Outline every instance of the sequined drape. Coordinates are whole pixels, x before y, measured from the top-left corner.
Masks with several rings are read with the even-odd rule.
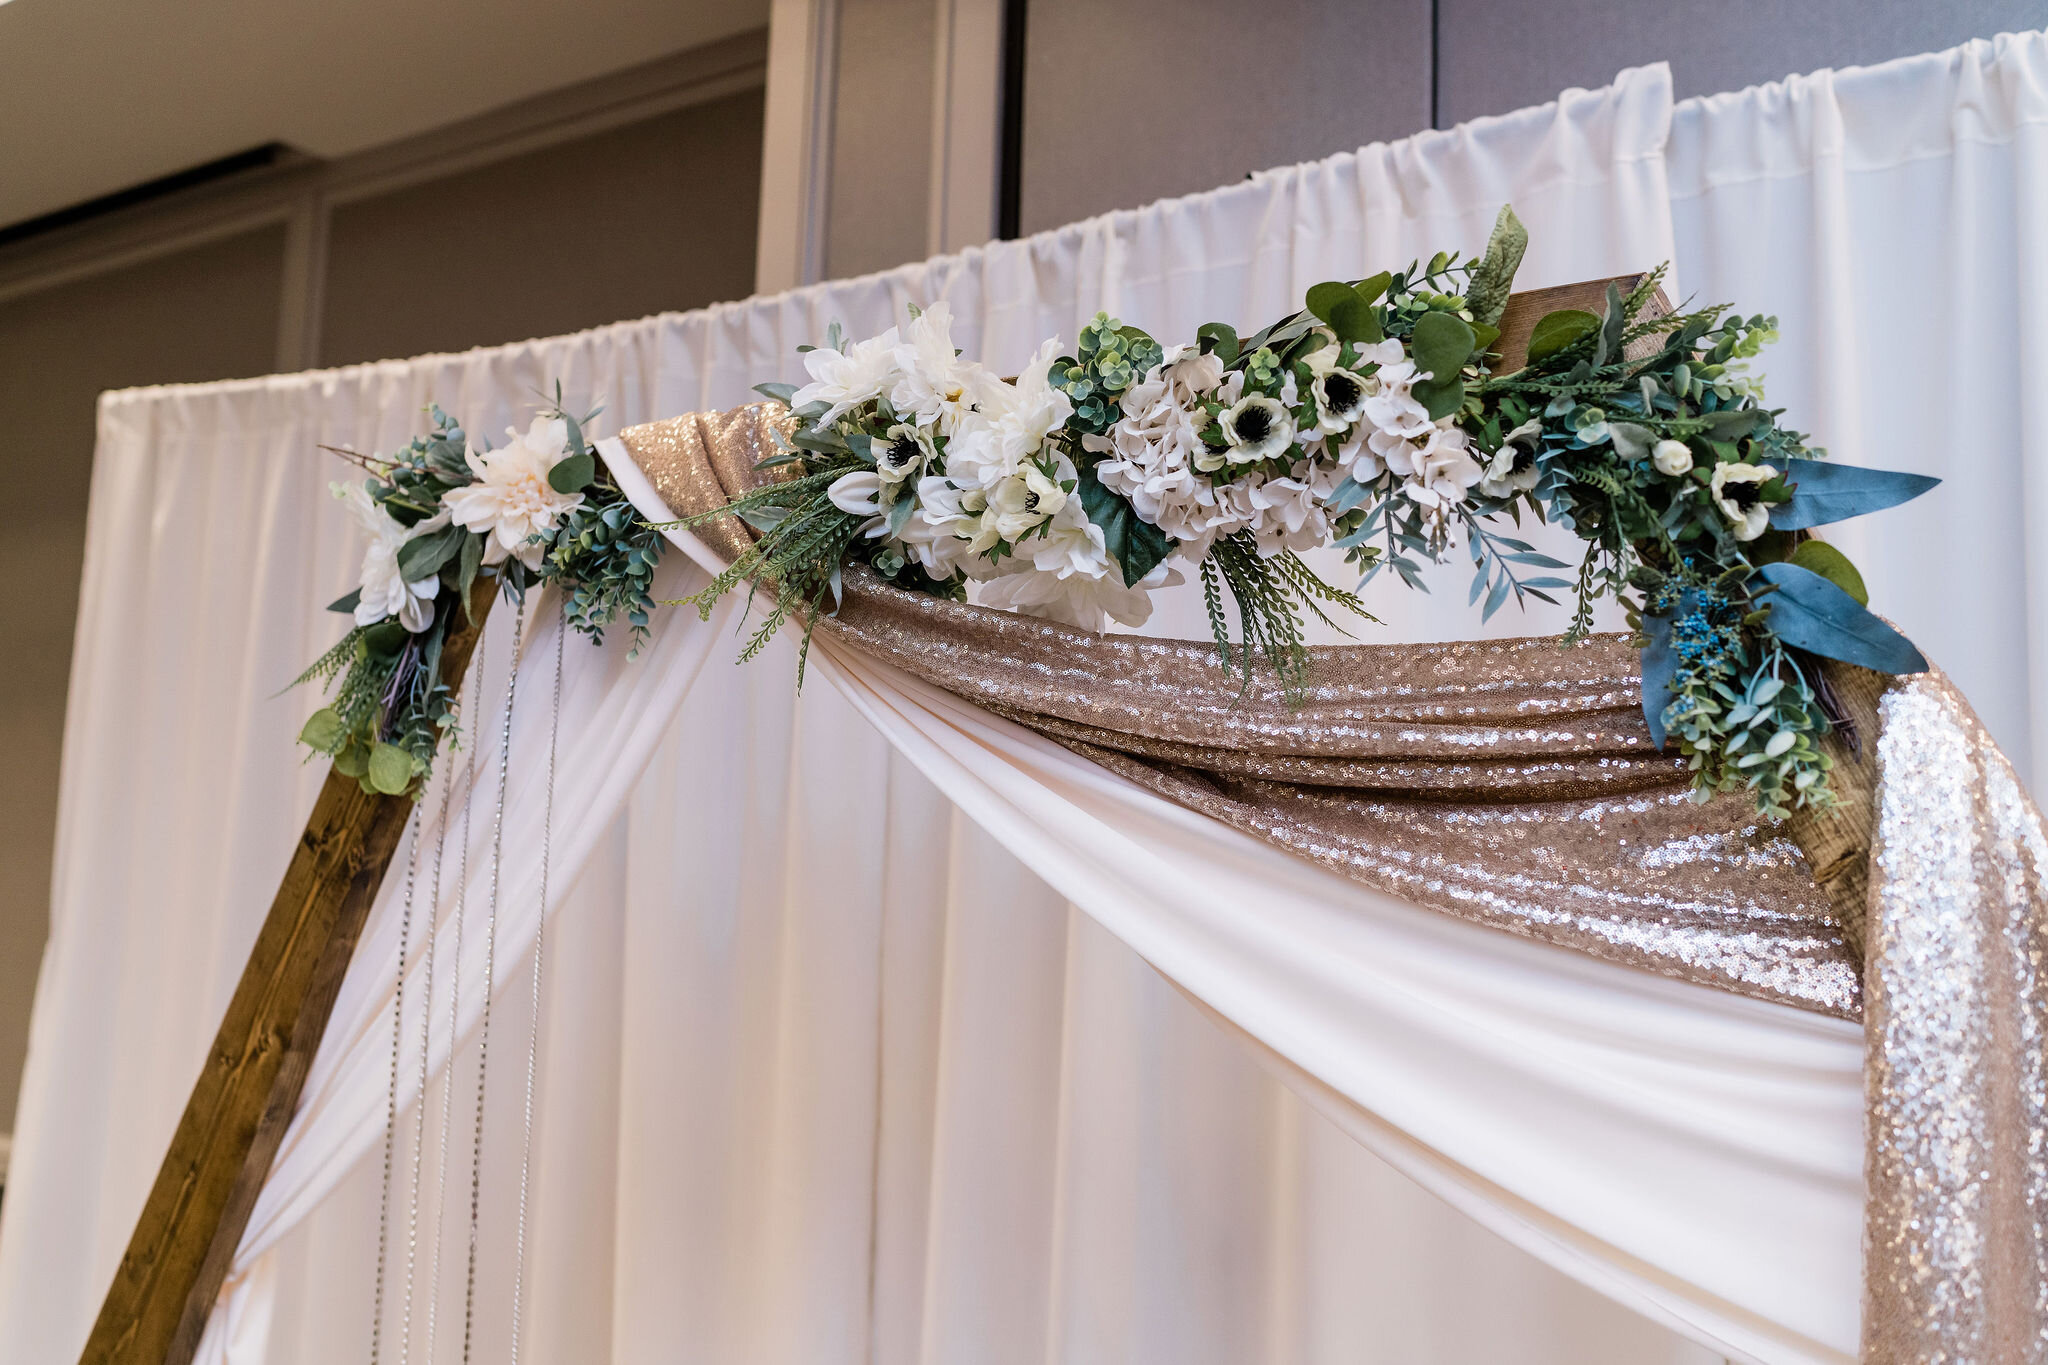
[[[898,592],[859,572],[848,574],[843,608],[818,628],[1085,755],[1157,793],[1412,903],[1661,974],[1865,1022],[1869,1036],[1865,1360],[2014,1362],[2048,1357],[2048,1074],[2041,955],[2048,946],[2048,841],[2040,815],[1962,700],[1937,672],[1895,685],[1883,701],[1874,799],[1867,771],[1843,786],[1855,801],[1875,800],[1876,853],[1870,858],[1867,926],[1856,919],[1862,852],[1851,879],[1818,886],[1793,832],[1815,849],[1811,830],[1760,828],[1746,793],[1692,804],[1680,763],[1652,749],[1639,710],[1635,656],[1617,636],[1566,649],[1544,639],[1454,645],[1316,647],[1306,702],[1291,709],[1272,687],[1225,671],[1209,643],[1093,635],[1054,623]],[[621,433],[628,452],[678,516],[713,510],[755,483],[754,463],[772,452],[779,409],[754,405],[651,424]],[[719,555],[736,557],[751,534],[732,517],[695,532]],[[1868,935],[1867,977],[1854,940]]]

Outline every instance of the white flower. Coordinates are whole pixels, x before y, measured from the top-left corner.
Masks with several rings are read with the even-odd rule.
[[[949,578],[957,572],[979,577],[986,576],[988,562],[980,557],[996,543],[992,527],[985,542],[978,540],[987,494],[977,487],[963,488],[944,477],[927,475],[917,485],[918,508],[905,525],[899,540],[907,557],[914,558],[936,578]]]
[[[1684,442],[1669,438],[1657,441],[1652,454],[1653,464],[1660,473],[1674,477],[1685,475],[1693,468],[1694,460],[1690,449]]]
[[[999,537],[1014,544],[1039,525],[1059,512],[1068,502],[1067,492],[1035,464],[1025,465],[1019,475],[1005,479],[988,492],[984,522],[992,524]]]
[[[1292,416],[1279,400],[1252,393],[1243,397],[1221,414],[1218,420],[1229,449],[1228,458],[1233,463],[1255,463],[1278,456],[1294,442],[1295,426]]]
[[[1328,438],[1324,443],[1325,450],[1337,469],[1360,484],[1366,484],[1379,477],[1386,467],[1385,459],[1372,447],[1369,438],[1372,432],[1364,424],[1353,427],[1332,452]]]
[[[994,376],[959,357],[950,335],[951,316],[949,304],[940,300],[911,321],[893,352],[897,376],[889,392],[891,406],[900,414],[914,416],[916,424],[952,436],[960,419],[1002,386]]]
[[[1535,443],[1540,438],[1541,421],[1531,418],[1508,433],[1501,447],[1490,460],[1478,486],[1483,495],[1494,498],[1506,498],[1534,488],[1541,474],[1535,462]]]
[[[357,625],[365,627],[395,615],[409,632],[423,633],[433,622],[433,602],[440,584],[435,574],[409,583],[402,579],[397,560],[398,551],[412,536],[443,528],[449,523],[445,512],[414,527],[403,527],[379,505],[361,483],[331,483],[331,493],[348,504],[369,540],[360,572],[360,595],[352,616]]]
[[[1181,583],[1179,571],[1164,561],[1136,585],[1125,586],[1121,573],[1111,569],[1096,577],[1078,574],[1065,577],[1028,570],[1008,574],[981,585],[975,594],[979,604],[1055,620],[1100,633],[1110,619],[1127,626],[1143,625],[1152,611],[1151,590]]]
[[[1466,491],[1485,476],[1485,472],[1471,454],[1467,434],[1446,420],[1443,425],[1430,427],[1430,435],[1421,443],[1401,443],[1387,458],[1388,468],[1405,479],[1401,490],[1409,499],[1425,509],[1433,526],[1440,525],[1449,509],[1465,501]]]
[[[878,476],[882,484],[893,487],[922,473],[933,453],[929,434],[911,426],[899,424],[890,428],[884,436],[875,440],[872,447]]]
[[[805,353],[804,364],[813,381],[798,390],[791,398],[791,407],[800,408],[821,400],[830,405],[819,421],[825,426],[854,407],[877,398],[897,381],[898,330],[892,327],[877,337],[848,345],[843,352],[820,347]]]
[[[881,511],[881,479],[877,471],[862,469],[844,474],[828,487],[828,498],[838,510],[850,515],[876,517]]]
[[[1753,541],[1768,527],[1770,507],[1758,500],[1762,486],[1778,476],[1776,469],[1768,464],[1725,463],[1716,466],[1712,476],[1710,489],[1712,500],[1732,526],[1732,534],[1737,541]]]
[[[1193,346],[1182,345],[1167,349],[1160,365],[1146,378],[1159,378],[1171,385],[1177,396],[1184,398],[1196,397],[1210,392],[1221,383],[1225,372],[1223,361],[1214,353],[1203,353]]]
[[[1049,434],[1063,425],[1074,409],[1067,394],[1053,386],[1048,375],[1059,348],[1057,338],[1046,342],[1012,384],[976,382],[974,402],[959,414],[947,447],[946,473],[956,484],[991,489],[1003,479],[1013,477],[1042,450]]]
[[[1310,385],[1318,420],[1317,430],[1327,435],[1347,431],[1361,417],[1366,402],[1378,385],[1368,387],[1369,381],[1347,369],[1333,368],[1316,374]]]
[[[569,455],[566,421],[559,417],[537,417],[524,435],[509,429],[510,444],[490,452],[467,451],[467,464],[478,481],[443,494],[443,503],[456,523],[487,536],[483,563],[500,564],[510,555],[531,569],[537,569],[548,546],[538,538],[552,532],[561,517],[582,504],[582,493],[561,494],[548,485],[548,476],[555,464]]]
[[[1320,544],[1329,538],[1330,526],[1327,512],[1318,499],[1314,485],[1302,478],[1289,477],[1250,480],[1243,487],[1254,516],[1252,527],[1261,555],[1269,558],[1285,550],[1302,551]],[[1297,473],[1307,474],[1306,466],[1297,466]]]

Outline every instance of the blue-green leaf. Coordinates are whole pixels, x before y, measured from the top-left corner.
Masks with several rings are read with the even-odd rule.
[[[1688,588],[1672,615],[1643,615],[1640,628],[1648,641],[1640,656],[1640,685],[1642,710],[1654,744],[1661,750],[1665,747],[1666,733],[1663,719],[1665,712],[1676,698],[1673,686],[1676,664],[1671,647],[1673,622],[1676,616],[1692,609],[1697,594]]]
[[[359,587],[328,605],[327,610],[347,614],[352,614],[360,603],[361,591]]]
[[[764,383],[753,386],[753,391],[760,393],[768,399],[782,403],[785,407],[793,406],[792,399],[798,388],[797,385],[786,383]]]
[[[1785,643],[1821,656],[1893,674],[1925,672],[1926,659],[1904,636],[1856,602],[1848,593],[1811,571],[1788,562],[1761,565],[1755,575],[1778,589],[1763,600],[1769,611],[1766,626]]]
[[[1904,503],[1934,488],[1941,480],[1931,476],[1853,466],[1815,460],[1788,460],[1780,475],[1795,488],[1792,500],[1772,507],[1769,524],[1779,530],[1796,530],[1829,524]]]

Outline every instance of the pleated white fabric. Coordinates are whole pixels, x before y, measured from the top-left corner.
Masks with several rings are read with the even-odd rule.
[[[1073,760],[828,658],[834,681],[791,702],[788,654],[730,669],[731,635],[673,613],[641,664],[570,642],[565,735],[603,722],[636,728],[563,749],[523,1348],[536,1360],[1692,1360],[1710,1358],[1446,1213],[1342,1132],[1557,1268],[1728,1352],[1773,1360],[1846,1359],[1854,1342],[1855,1034],[1841,1026],[1633,977],[1373,900],[1215,831],[1212,866],[1288,889],[1290,909],[1203,917],[1196,895],[1144,897],[1104,876],[1123,852],[1193,837],[1189,818],[1060,765]],[[53,913],[0,1239],[0,1356],[74,1359],[318,780],[284,761],[312,697],[270,695],[336,628],[306,609],[348,586],[356,547],[324,498],[316,443],[396,445],[429,396],[492,431],[559,376],[572,401],[605,401],[608,426],[740,401],[830,321],[877,331],[904,302],[952,301],[963,345],[1005,368],[1102,307],[1171,336],[1213,316],[1256,325],[1314,281],[1481,240],[1499,202],[1512,198],[1536,237],[1525,285],[1592,277],[1691,252],[1668,210],[1669,77],[1654,67],[1542,108],[860,280],[517,347],[244,384],[133,392],[105,399],[70,712]],[[295,1126],[245,1241],[208,1349],[237,1362],[356,1360],[367,1350],[383,1102],[399,877],[380,899]],[[504,1358],[530,941],[537,733],[551,657],[543,618],[522,678],[485,1155],[477,1351]],[[430,1252],[440,1171],[430,1122],[410,1349],[425,1358],[429,1292],[441,1355],[459,1340],[468,1165],[459,1124],[438,1278]],[[1393,640],[1476,634],[1456,595],[1383,597]],[[1688,1150],[1728,1187],[1693,1229],[1686,1190],[1646,1190]],[[387,1352],[402,1324],[407,1210],[398,1209],[386,1297]],[[1773,396],[1804,416],[1807,377],[1779,349]],[[1064,843],[1105,816],[1131,821],[1122,845]],[[1308,1111],[1251,1062],[1245,1038],[1316,1107]],[[477,1065],[467,1042],[453,1067],[459,1118]],[[1229,1028],[1217,1030],[1127,947],[1128,942]],[[1168,603],[1155,629],[1200,634],[1199,617]],[[1779,1275],[1773,1242],[1812,1249],[1812,1262]],[[505,633],[496,631],[484,674],[503,685]],[[1495,633],[1545,630],[1549,621],[1495,619]]]
[[[1867,69],[1821,73],[1677,106],[1669,151],[1674,231],[1687,284],[1701,296],[1780,317],[1783,340],[1766,355],[1772,400],[1793,403],[1789,417],[1846,461],[1938,475],[1948,486],[1907,505],[1829,530],[1862,570],[1876,602],[1960,685],[2025,780],[2048,773],[2048,475],[2048,262],[2048,34],[2009,35]]]

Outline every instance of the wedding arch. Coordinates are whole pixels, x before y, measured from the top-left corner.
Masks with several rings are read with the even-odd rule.
[[[1603,1169],[1614,1152],[1544,1149],[1539,1158],[1561,1183],[1541,1199],[1412,1089],[1421,1057],[1361,1034],[1342,983],[1312,966],[1313,950],[1364,930],[1389,973],[1422,968],[1402,935],[1431,933],[1393,903],[1534,938],[1590,961],[1707,986],[1736,1003],[1716,1018],[1717,1045],[1783,1049],[1796,1070],[1841,1041],[1824,1030],[1804,1035],[1781,1012],[1860,1021],[1870,1039],[1865,1353],[1906,1359],[1927,1341],[2010,1343],[2037,1329],[2023,1274],[1957,1247],[2011,1244],[2031,1226],[2024,1150],[1994,1121],[2004,1080],[2027,1072],[2028,1021],[2038,1006],[2022,964],[2043,910],[2041,817],[1978,722],[1940,674],[1895,651],[1889,629],[1835,620],[1905,677],[1895,684],[1835,662],[1818,667],[1831,721],[1813,738],[1839,807],[1791,814],[1789,843],[1756,820],[1753,783],[1693,806],[1683,796],[1688,779],[1656,757],[1635,649],[1597,637],[1561,654],[1551,642],[1406,649],[1301,645],[1299,670],[1238,674],[1209,659],[1210,644],[1164,645],[1049,626],[875,583],[897,559],[832,573],[833,617],[819,621],[811,663],[963,807],[1358,1132],[1464,1207],[1492,1204],[1521,1241],[1630,1302],[1728,1344],[1733,1351],[1818,1359],[1827,1332],[1778,1309],[1750,1271],[1700,1270],[1647,1239],[1637,1219],[1584,1197],[1604,1181],[1644,1179]],[[267,1199],[309,1197],[264,1180],[289,1132],[345,967],[403,837],[411,796],[430,795],[415,841],[450,834],[446,784],[419,785],[437,745],[402,771],[377,746],[404,751],[403,735],[382,729],[330,777],[103,1312],[91,1359],[162,1359],[195,1348]],[[578,836],[557,814],[597,799],[606,778],[567,768],[557,807],[555,754],[621,755],[644,741],[699,662],[703,630],[673,630],[671,610],[636,664],[618,626],[599,671],[563,672],[570,611],[536,615],[524,679],[509,660],[496,741],[472,729],[471,776],[497,763],[491,884],[547,884],[550,829],[575,866]],[[702,561],[649,558],[636,588],[645,598],[695,596],[750,546],[736,522],[712,518],[788,458],[789,415],[760,407],[692,413],[687,403],[655,406],[687,413],[590,445],[564,417],[565,438],[543,471],[590,460],[549,484],[565,499],[603,470],[640,525],[673,528],[672,544]],[[1812,1207],[1812,1169],[1728,1139],[1770,1095],[1677,1094],[1651,1127],[1714,1135],[1686,1155],[1713,1170],[1704,1150],[1719,1143],[1731,1220]],[[1597,370],[1637,339],[1617,305],[1637,298],[1643,276],[1518,300],[1497,316],[1497,333],[1461,341],[1454,369],[1478,353],[1514,374],[1544,319]],[[498,582],[456,535],[401,562],[418,528],[387,546],[398,573],[384,576],[392,622],[420,598],[411,585],[452,569],[437,665],[451,695],[521,542],[503,545]],[[1268,351],[1322,379],[1309,360],[1318,323],[1340,368],[1374,364],[1362,350],[1386,319],[1360,327],[1356,310],[1383,306],[1369,279],[1333,281],[1359,302],[1310,291],[1300,350],[1203,336],[1194,355]],[[1691,477],[1657,436],[1654,395],[1630,421],[1573,421],[1574,449],[1607,448],[1666,477]],[[1798,506],[1796,483],[1750,500],[1722,499],[1725,465],[1763,468],[1765,453],[1745,446],[1732,459],[1693,449],[1704,514],[1745,530],[1753,506]],[[387,1049],[429,1020],[401,998],[383,1010],[369,993],[342,1002],[348,1048],[377,1050],[365,1022],[384,1013]],[[513,694],[541,697],[550,677],[559,701],[516,721],[526,754],[545,754],[547,782],[506,786]],[[1533,492],[1510,430],[1494,430],[1481,477],[1499,480],[1503,506]],[[864,535],[902,529],[879,488],[840,484],[837,504]],[[1473,584],[1474,602],[1549,589],[1515,579],[1508,545]],[[1655,610],[1643,581],[1641,639],[1658,649],[1658,616],[1676,625],[1699,607],[1678,588]],[[1599,1071],[1597,1051],[1493,1060],[1502,1075],[1552,1066]],[[356,657],[413,660],[424,651],[387,631],[394,645],[357,641]],[[1755,442],[1767,428],[1733,422],[1692,435],[1730,445]],[[1945,1165],[1956,1123],[1979,1143],[1984,1164]],[[411,945],[412,876],[385,948]],[[345,715],[306,736],[338,754],[349,749]],[[1626,1017],[1629,988],[1583,979],[1603,1005]],[[1746,727],[1781,693],[1738,688]],[[1852,596],[1837,565],[1809,555],[1804,571]],[[1787,725],[1767,762],[1809,752]],[[1248,906],[1275,938],[1261,950],[1244,937]],[[1483,308],[1423,309],[1493,330]],[[1526,211],[1540,243],[1550,222],[1541,194]],[[426,944],[440,936],[441,896],[429,896]],[[1385,557],[1430,528],[1394,527]],[[705,599],[718,624],[737,624],[737,605]],[[1264,438],[1250,427],[1223,431],[1240,448]],[[395,1051],[387,1123],[402,1101]],[[1234,637],[1243,669],[1252,658],[1251,630]],[[751,519],[769,537],[792,513]],[[1354,953],[1342,961],[1354,973],[1373,969]]]

